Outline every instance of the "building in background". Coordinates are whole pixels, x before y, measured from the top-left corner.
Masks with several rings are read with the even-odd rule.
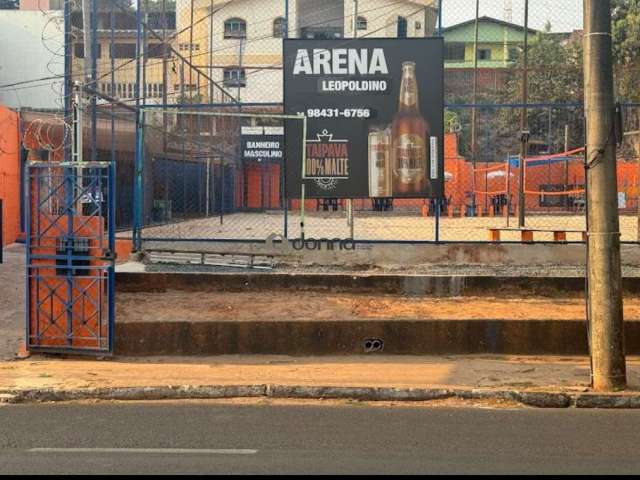
[[[65,0],[20,0],[19,5],[20,10],[38,10],[42,11],[55,10],[62,10],[64,7]]]
[[[507,70],[513,67],[519,56],[524,44],[525,30],[523,26],[484,16],[479,19],[478,54],[478,85],[481,90],[491,90],[496,91],[503,86],[507,78]],[[448,27],[443,30],[445,42],[445,82],[449,98],[468,95],[473,87],[474,70],[475,34],[475,19]],[[537,30],[529,29],[530,38],[536,34]]]
[[[97,44],[96,75],[97,80],[96,90],[110,97],[125,101],[130,101],[136,98],[136,76],[137,38],[136,13],[133,8],[113,8],[113,29],[112,26],[112,12],[109,4],[103,4],[98,13],[96,33]],[[163,103],[165,91],[165,73],[174,66],[170,62],[172,55],[169,47],[171,38],[175,36],[175,12],[149,12],[145,21],[151,29],[158,32],[160,38],[148,34],[145,42],[146,54],[144,58],[144,73],[139,94],[151,103]],[[82,79],[86,60],[91,66],[91,57],[85,55],[82,13],[75,10],[72,14],[72,20],[75,42],[73,46],[73,77]],[[163,43],[162,35],[168,40]]]
[[[15,109],[53,109],[57,110],[62,108],[62,77],[64,73],[64,54],[63,16],[61,11],[44,11],[36,10],[0,10],[0,85],[16,85],[13,87],[0,89],[0,104]]]
[[[172,76],[173,98],[192,103],[219,102],[230,96],[245,103],[264,102],[282,103],[282,42],[284,37],[328,39],[370,36],[377,37],[416,37],[431,36],[436,28],[437,18],[437,0],[392,1],[388,0],[289,0],[288,33],[284,0],[176,0],[177,34],[173,47],[189,61],[178,62]],[[194,29],[188,28],[193,23]]]

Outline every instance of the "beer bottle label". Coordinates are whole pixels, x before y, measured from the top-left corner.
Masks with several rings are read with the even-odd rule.
[[[399,177],[400,183],[407,184],[414,184],[416,185],[424,179],[426,175],[426,145],[424,140],[420,135],[414,134],[401,134],[394,143],[395,156],[396,162],[396,172]]]

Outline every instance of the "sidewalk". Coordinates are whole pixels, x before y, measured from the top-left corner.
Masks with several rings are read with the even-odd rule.
[[[20,341],[24,339],[25,297],[25,258],[23,245],[15,244],[5,248],[4,255],[4,262],[0,267],[0,361],[11,359],[19,347]]]
[[[464,400],[485,399],[506,400],[535,407],[570,407],[575,406],[640,408],[640,358],[628,359],[630,391],[611,396],[594,395],[588,392],[589,368],[587,358],[565,357],[495,357],[481,356],[415,357],[381,356],[295,358],[275,356],[224,356],[203,358],[178,358],[174,357],[96,361],[71,359],[59,360],[36,357],[27,360],[0,363],[0,401],[17,403],[27,401],[193,399],[256,397],[284,398],[419,401],[459,398]]]

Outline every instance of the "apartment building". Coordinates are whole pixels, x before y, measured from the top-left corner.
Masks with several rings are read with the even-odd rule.
[[[176,0],[176,29],[178,33],[173,47],[189,60],[180,64],[172,76],[173,98],[187,100],[197,103],[217,102],[230,95],[244,103],[263,102],[282,103],[282,41],[286,36],[299,38],[324,39],[363,37],[419,37],[432,35],[436,26],[437,14],[437,0],[394,1],[390,0],[289,0],[288,27],[284,0]]]

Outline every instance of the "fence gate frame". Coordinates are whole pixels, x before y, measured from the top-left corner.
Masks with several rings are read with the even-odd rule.
[[[102,356],[113,354],[115,326],[115,162],[28,162],[25,179],[26,241],[26,346],[29,351],[48,353],[72,353]]]

